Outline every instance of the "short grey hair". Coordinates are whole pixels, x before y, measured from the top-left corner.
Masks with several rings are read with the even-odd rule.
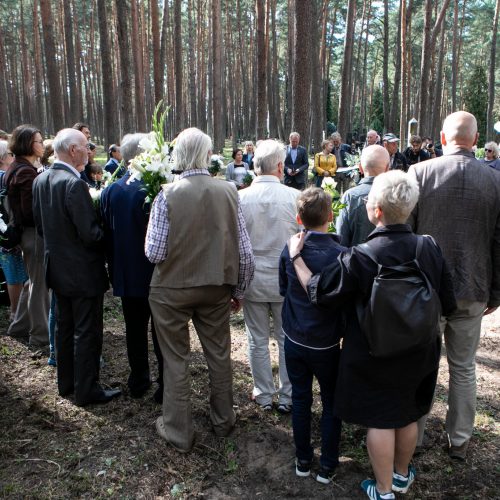
[[[121,139],[121,143],[120,150],[123,159],[126,165],[134,158],[140,153],[139,142],[149,134],[143,133],[134,133],[132,134],[127,134]]]
[[[378,206],[382,211],[384,216],[385,224],[404,224],[418,201],[419,193],[419,189],[417,181],[406,173],[400,170],[393,170],[376,176],[368,196],[368,202],[374,206]]]
[[[55,154],[68,154],[72,145],[78,145],[78,139],[82,136],[87,144],[87,139],[83,133],[75,129],[71,128],[67,128],[59,131],[56,136],[52,144]]]
[[[211,138],[200,130],[193,127],[184,130],[177,136],[173,152],[174,165],[176,169],[184,171],[194,169],[207,168],[210,162],[210,156],[212,152],[212,142]]]
[[[300,141],[300,134],[297,132],[291,132],[289,136],[289,140],[291,140],[292,137],[297,137]]]
[[[333,140],[337,140],[341,141],[342,139],[341,134],[339,132],[335,132],[330,135],[330,138],[333,142]]]
[[[0,160],[2,160],[7,156],[8,152],[8,142],[4,140],[0,140]]]
[[[495,154],[495,158],[498,158],[499,154],[499,148],[496,142],[492,141],[485,144],[484,148],[487,149],[492,149]],[[1,153],[0,156],[1,158]]]
[[[389,167],[390,161],[390,155],[384,147],[377,145],[370,145],[372,146],[367,146],[363,149],[361,154],[360,161],[362,168],[368,170],[370,175],[377,175],[385,171]]]
[[[260,141],[255,151],[253,162],[255,171],[259,175],[270,175],[277,171],[279,163],[283,163],[286,157],[286,147],[281,143],[272,139],[269,139]]]

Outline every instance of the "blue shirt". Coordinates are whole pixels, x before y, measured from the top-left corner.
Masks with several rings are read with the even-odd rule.
[[[281,255],[279,272],[280,294],[285,297],[282,310],[282,327],[285,334],[291,341],[308,348],[315,349],[328,349],[337,344],[343,335],[342,324],[342,309],[338,308],[311,304],[307,295],[298,279],[286,245]],[[313,232],[309,231],[307,235],[301,254],[304,262],[314,275],[336,260],[339,255],[345,248],[340,245],[340,239],[336,234]]]

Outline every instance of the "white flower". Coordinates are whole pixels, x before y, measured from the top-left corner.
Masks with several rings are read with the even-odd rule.
[[[170,147],[168,143],[165,143],[162,147],[161,152],[163,155],[168,157],[170,151]]]
[[[0,215],[0,231],[1,233],[5,233],[5,230],[6,232],[8,226],[7,225],[4,221],[1,214]]]
[[[157,146],[155,134],[152,132],[147,135],[141,139],[139,143],[139,147],[144,151],[150,151],[154,149]]]
[[[324,185],[328,185],[332,187],[332,189],[336,189],[337,183],[332,177],[324,177],[323,182]]]
[[[101,190],[98,190],[94,188],[89,188],[89,192],[92,199],[94,201],[100,200],[101,192]]]
[[[132,174],[127,181],[127,184],[131,184],[129,183],[134,182],[137,180],[141,181],[140,180],[142,179],[142,175],[141,172],[140,172],[136,170],[136,171],[132,173]]]

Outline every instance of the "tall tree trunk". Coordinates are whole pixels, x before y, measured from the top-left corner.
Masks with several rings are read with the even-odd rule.
[[[6,71],[0,71],[0,120],[1,126],[10,129],[10,119],[8,110],[7,97],[6,75]],[[0,68],[6,68],[5,52],[4,45],[4,40],[5,40],[2,26],[0,26]]]
[[[318,15],[312,19],[312,25],[310,29],[310,35],[312,44],[311,49],[311,58],[312,62],[310,71],[311,75],[311,114],[310,119],[311,127],[310,144],[314,152],[321,152],[321,147],[323,124],[323,110],[325,107],[325,102],[318,97],[322,95],[323,90],[322,75],[322,66],[320,45],[320,41],[322,21],[323,9],[320,5],[321,0],[316,0],[310,4],[314,4],[313,12]]]
[[[142,44],[140,43],[139,30],[139,20],[137,4],[137,0],[131,0],[131,41],[133,58],[134,76],[134,86],[136,125],[138,131],[143,132],[147,130],[146,124],[145,101],[144,97],[145,87],[142,54]]]
[[[174,0],[174,56],[175,78],[175,130],[177,135],[184,127],[183,91],[183,72],[182,43],[181,3],[181,0]]]
[[[81,112],[79,105],[77,85],[75,69],[76,66],[75,55],[73,40],[73,14],[71,10],[71,2],[67,1],[63,1],[64,19],[64,30],[66,50],[66,63],[70,98],[69,103],[69,114],[68,118],[71,123],[81,120]]]
[[[21,0],[20,3],[21,37],[21,53],[23,85],[23,121],[30,123],[33,121],[33,93],[32,74],[28,59],[27,47],[25,29],[24,14],[23,1]]]
[[[256,140],[264,139],[266,135],[266,122],[268,105],[266,92],[267,88],[267,78],[266,74],[267,64],[267,57],[265,39],[265,23],[266,17],[265,4],[265,0],[256,0],[256,37],[257,55],[256,59],[257,65],[257,98],[256,105],[257,109],[256,130]]]
[[[344,46],[344,52],[342,68],[341,90],[340,93],[339,110],[338,129],[344,138],[348,132],[349,120],[350,99],[352,90],[350,87],[351,72],[352,66],[352,57],[354,33],[355,22],[356,4],[356,0],[348,0],[346,24],[346,30]]]
[[[150,3],[151,25],[153,48],[153,62],[154,84],[154,101],[156,105],[163,97],[163,87],[164,67],[160,65],[160,38],[159,15],[158,0],[151,0]]]
[[[362,130],[366,128],[366,94],[367,64],[368,48],[369,30],[371,15],[371,0],[369,0],[367,8],[367,20],[364,40],[363,61],[363,68],[361,86],[360,111],[360,126]]]
[[[310,65],[311,59],[310,40],[311,20],[316,18],[316,13],[313,5],[306,2],[296,1],[294,13],[295,22],[294,63],[293,96],[293,102],[292,129],[300,134],[302,144],[308,151],[309,141],[310,93]]]
[[[221,15],[221,0],[212,0],[212,39],[213,55],[212,59],[213,89],[213,129],[214,150],[221,153],[224,146],[224,128],[223,117],[222,94],[222,69],[221,65],[222,59],[222,38]]]
[[[132,73],[131,69],[132,67],[129,46],[129,31],[127,21],[130,17],[130,11],[126,0],[116,0],[117,14],[117,27],[119,48],[119,52],[121,60],[121,105],[122,125],[123,129],[121,135],[129,133],[135,132],[135,122],[132,103],[132,81],[131,77]]]
[[[294,92],[293,88],[295,64],[294,59],[295,50],[294,46],[295,40],[295,20],[294,16],[295,8],[295,2],[301,0],[288,0],[288,34],[287,57],[287,71],[285,76],[286,90],[285,128],[287,137],[292,130],[292,120],[294,104],[293,96]]]
[[[384,122],[383,124],[385,133],[389,129],[390,113],[389,88],[388,65],[389,67],[389,9],[388,0],[384,0],[384,17],[383,44],[384,48],[383,55],[383,100]]]
[[[441,28],[439,50],[438,59],[435,68],[437,67],[434,91],[432,93],[431,117],[429,123],[429,134],[435,141],[440,130],[441,120],[443,80],[443,68],[445,49],[446,22],[443,22]]]
[[[418,128],[421,134],[428,133],[430,127],[429,96],[429,76],[431,65],[431,59],[435,44],[436,39],[450,0],[444,0],[439,14],[432,29],[431,30],[432,16],[432,0],[426,0],[425,5],[425,11],[424,32],[422,49],[421,70],[418,113]]]
[[[189,51],[189,86],[190,108],[190,117],[189,126],[195,126],[198,124],[196,100],[196,68],[195,45],[195,30],[193,18],[193,0],[188,0],[188,19]]]
[[[390,114],[388,131],[397,131],[398,119],[397,115],[399,107],[398,103],[400,87],[401,71],[401,13],[399,10],[398,21],[398,25],[396,41],[395,73],[394,78],[394,82],[390,108]]]
[[[493,123],[493,111],[495,95],[495,78],[496,56],[497,33],[498,29],[498,22],[500,6],[500,0],[496,0],[496,4],[494,18],[492,32],[492,37],[490,53],[489,75],[488,88],[488,104],[487,113],[486,136],[486,140],[493,140],[494,136]]]
[[[56,57],[56,53],[53,29],[53,21],[51,9],[50,0],[40,0],[40,7],[42,22],[44,27],[43,32],[44,41],[45,61],[47,69],[47,74],[51,76],[48,80],[50,105],[52,120],[52,131],[56,132],[64,127],[64,116],[61,96],[62,92],[61,85]]]
[[[110,44],[108,36],[108,19],[106,5],[106,0],[97,0],[97,5],[99,24],[100,46],[103,70],[101,75],[102,79],[103,97],[104,129],[104,136],[106,145],[118,142],[119,133],[116,124],[115,114],[116,112],[114,91],[113,86],[112,73],[113,63],[111,55]]]
[[[452,112],[456,111],[457,107],[457,83],[458,61],[458,27],[459,29],[458,21],[459,5],[459,0],[454,0],[454,9],[453,32],[452,57],[451,72],[451,104]]]

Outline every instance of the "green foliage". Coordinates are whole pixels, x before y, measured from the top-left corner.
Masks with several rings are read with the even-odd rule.
[[[329,193],[332,198],[332,211],[334,215],[334,221],[335,221],[339,214],[341,209],[345,207],[346,205],[340,202],[340,193],[336,189],[336,182],[332,181],[333,182],[326,182],[324,181],[322,186],[325,192]],[[335,223],[333,222],[329,225],[328,231],[331,233],[335,233],[336,231]]]
[[[466,85],[465,102],[465,109],[476,117],[478,126],[479,138],[478,144],[484,145],[486,137],[486,124],[488,100],[488,87],[486,71],[482,66],[476,65],[471,73]]]
[[[383,96],[380,87],[377,87],[374,91],[371,109],[370,111],[368,128],[371,128],[375,130],[382,130],[383,126],[384,115],[383,110]]]

